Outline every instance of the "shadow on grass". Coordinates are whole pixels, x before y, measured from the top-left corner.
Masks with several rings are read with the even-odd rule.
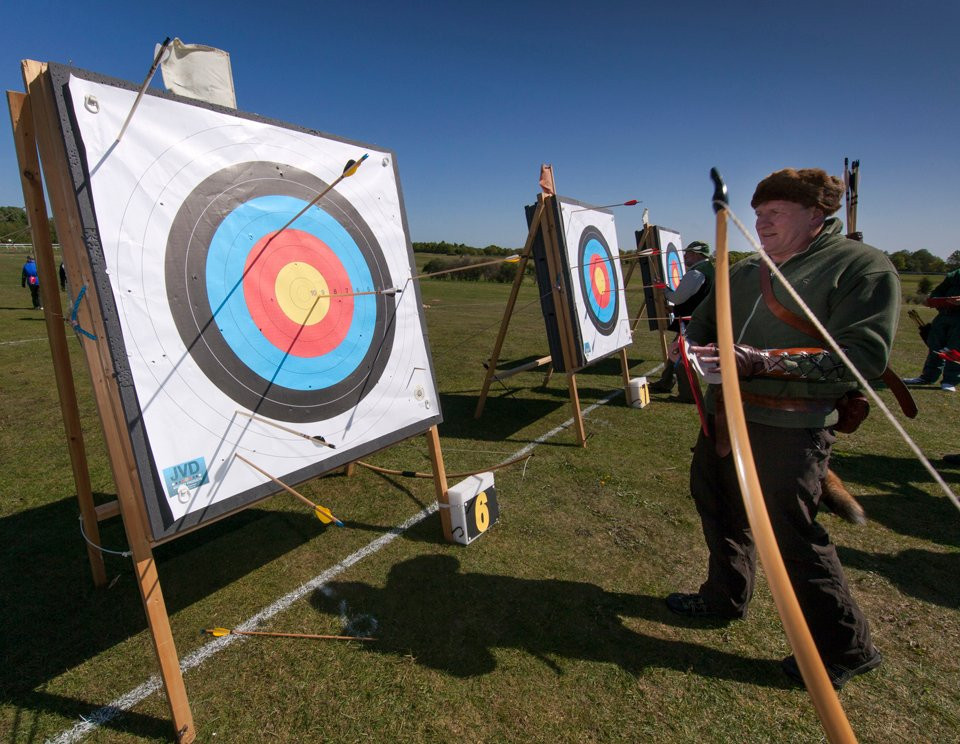
[[[146,619],[129,558],[105,556],[108,580],[117,581],[111,588],[94,588],[78,522],[75,498],[68,498],[0,519],[0,583],[4,595],[0,608],[0,699],[22,711],[46,712],[75,719],[106,703],[60,696],[42,691],[47,682],[146,629]],[[313,538],[324,528],[309,514],[268,512],[252,508],[154,549],[168,613],[173,614]],[[106,724],[114,729],[148,737],[169,735],[170,722],[127,712]],[[119,518],[101,524],[101,543],[109,549],[126,550],[126,540]],[[29,718],[21,712],[17,717],[25,721]],[[101,501],[108,494],[95,494]]]
[[[942,553],[928,550],[910,549],[893,554],[873,553],[842,546],[837,549],[843,565],[873,572],[884,577],[897,587],[900,592],[924,601],[950,609],[960,609],[960,583],[956,580],[960,572],[960,552]]]
[[[868,518],[900,534],[911,536],[949,546],[957,546],[957,510],[940,490],[924,467],[914,458],[898,458],[875,455],[847,455],[839,454],[831,458],[831,466],[848,485],[857,484],[888,492],[881,494],[856,495],[867,513]],[[940,467],[941,463],[933,462],[946,482],[956,491],[956,486],[960,481],[960,472]],[[936,495],[931,495],[931,489],[935,489]]]
[[[625,627],[620,616],[639,617],[658,623],[694,627],[668,611],[661,597],[610,593],[591,583],[556,580],[530,580],[498,575],[459,572],[459,560],[446,554],[413,558],[392,567],[384,589],[360,583],[336,583],[311,595],[311,603],[321,613],[339,615],[340,602],[345,599],[351,608],[377,620],[376,641],[363,647],[371,652],[413,657],[420,664],[460,678],[492,673],[496,666],[493,648],[516,648],[530,653],[555,674],[564,674],[560,657],[615,664],[632,675],[639,675],[647,668],[664,668],[769,687],[790,688],[775,660],[749,658],[682,641],[665,640],[638,633]]]
[[[485,441],[502,441],[512,437],[518,432],[553,413],[565,403],[557,400],[529,399],[520,399],[511,392],[505,393],[491,389],[492,393],[487,398],[483,415],[479,419],[473,418],[480,394],[456,394],[442,393],[440,397],[444,420],[440,427],[441,436],[445,438],[462,438]]]

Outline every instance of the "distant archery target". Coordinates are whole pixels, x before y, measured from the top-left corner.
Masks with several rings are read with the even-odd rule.
[[[616,329],[619,311],[617,277],[613,264],[613,257],[607,242],[598,228],[591,225],[584,228],[580,238],[577,263],[579,267],[578,276],[588,315],[599,332],[608,336]]]
[[[173,222],[167,243],[165,266],[168,300],[178,332],[197,365],[219,389],[245,408],[279,420],[312,421],[332,417],[353,407],[374,387],[388,362],[394,330],[388,318],[388,299],[374,290],[393,287],[385,258],[368,225],[348,201],[333,190],[286,229],[280,229],[328,185],[319,178],[290,166],[266,162],[249,162],[223,168],[197,185],[184,201]]]
[[[663,263],[665,271],[665,282],[668,288],[672,290],[676,290],[684,273],[684,266],[677,245],[670,241],[666,249]]]

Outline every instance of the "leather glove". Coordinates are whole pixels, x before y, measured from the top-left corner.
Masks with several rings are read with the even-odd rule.
[[[771,364],[771,359],[768,353],[753,346],[736,344],[733,346],[735,356],[737,373],[738,377],[747,378],[769,371]]]
[[[747,378],[769,371],[773,366],[774,361],[766,351],[747,345],[735,344],[734,350],[736,369],[738,377]],[[691,347],[691,351],[697,354],[701,362],[707,370],[714,372],[718,371],[720,363],[719,352],[715,343],[704,346]]]

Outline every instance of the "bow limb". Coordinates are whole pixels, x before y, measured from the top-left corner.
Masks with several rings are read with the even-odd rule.
[[[749,440],[737,373],[733,337],[727,240],[727,189],[715,167],[710,173],[715,186],[713,205],[716,215],[716,268],[715,291],[718,344],[724,404],[736,472],[749,522],[777,609],[807,688],[827,738],[833,744],[856,742],[856,738],[824,668],[792,587],[770,523]]]

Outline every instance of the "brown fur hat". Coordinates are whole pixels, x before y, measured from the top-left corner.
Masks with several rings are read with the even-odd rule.
[[[829,216],[839,209],[844,189],[843,181],[819,169],[797,169],[788,168],[770,174],[758,184],[751,202],[751,207],[755,208],[760,204],[767,201],[780,200],[798,203],[806,207],[817,207]]]

